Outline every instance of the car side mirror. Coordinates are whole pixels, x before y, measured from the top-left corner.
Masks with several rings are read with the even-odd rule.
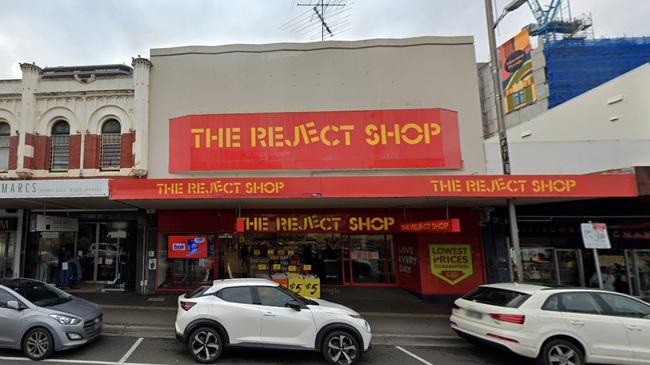
[[[8,301],[6,302],[6,306],[7,308],[19,311],[23,309],[21,305],[20,305],[18,301],[15,301],[11,300],[13,301]]]
[[[301,306],[299,302],[295,300],[293,300],[286,303],[286,306],[293,309],[297,311],[301,311]]]

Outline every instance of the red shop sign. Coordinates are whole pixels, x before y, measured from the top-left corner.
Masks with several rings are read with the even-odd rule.
[[[461,231],[460,224],[460,219],[455,219],[439,220],[426,221],[416,222],[405,222],[399,224],[399,228],[401,232],[424,233],[456,233]]]
[[[398,232],[397,216],[389,214],[279,214],[258,214],[243,217],[245,232],[341,232],[345,233],[360,232]]]
[[[520,197],[524,198],[573,197],[637,197],[636,178],[634,174],[625,175],[519,175],[497,176],[359,176],[240,178],[145,179],[113,179],[109,181],[110,199],[114,200],[173,199],[213,199],[280,198],[321,199],[330,198],[375,198],[418,197],[502,198]]]
[[[273,113],[191,115],[170,119],[169,169],[171,173],[213,170],[269,170],[391,168],[436,168],[457,169],[462,167],[457,112],[441,109],[407,109],[397,110]]]

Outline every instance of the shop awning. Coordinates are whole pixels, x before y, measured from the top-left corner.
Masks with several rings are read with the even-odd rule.
[[[439,205],[464,206],[486,206],[503,204],[504,199],[515,198],[522,204],[585,199],[623,197],[636,197],[638,192],[635,174],[631,172],[619,174],[568,175],[454,176],[353,176],[234,178],[203,178],[110,180],[110,200],[127,202],[135,206],[151,208],[206,208],[248,206],[258,208],[308,208],[377,207],[396,206],[423,207]]]

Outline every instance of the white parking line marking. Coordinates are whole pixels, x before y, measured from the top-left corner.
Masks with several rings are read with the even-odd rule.
[[[433,363],[429,362],[422,358],[403,348],[399,346],[396,346],[394,347],[401,351],[415,359],[427,365],[433,365]]]
[[[125,363],[128,359],[142,342],[144,338],[140,337],[133,345],[124,355],[119,361],[118,363]]]
[[[100,365],[162,365],[160,364],[135,363],[122,363],[106,361],[83,360],[61,359],[46,359],[39,362],[43,364],[52,363],[75,364]],[[33,362],[29,358],[23,357],[0,357],[0,361],[18,361]]]

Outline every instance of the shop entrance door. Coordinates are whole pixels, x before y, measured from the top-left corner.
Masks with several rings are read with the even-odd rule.
[[[346,235],[342,237],[343,245],[342,254],[344,266],[344,271],[345,285],[376,286],[394,285],[396,282],[395,270],[393,256],[393,244],[392,235]]]
[[[557,275],[558,285],[562,286],[581,287],[585,286],[585,282],[582,259],[581,250],[573,249],[557,249],[556,252],[557,257],[555,261],[557,268]]]
[[[134,245],[129,244],[128,222],[101,222],[85,223],[81,222],[79,226],[79,235],[75,245],[74,250],[80,258],[81,272],[81,279],[88,283],[99,283],[122,288],[129,278],[130,271],[128,270],[129,260],[134,250]]]
[[[14,262],[16,242],[16,232],[4,232],[0,234],[0,278],[9,278],[13,276],[14,266]]]

